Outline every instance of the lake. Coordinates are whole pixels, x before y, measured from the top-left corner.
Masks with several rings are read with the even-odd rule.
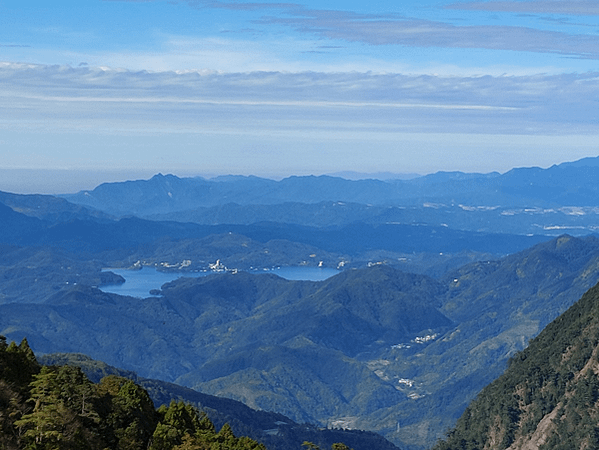
[[[214,272],[200,272],[178,273],[171,272],[167,273],[161,272],[152,267],[144,267],[140,270],[114,269],[106,269],[123,277],[127,281],[120,285],[107,285],[99,288],[104,292],[136,297],[143,298],[151,296],[150,291],[154,289],[158,289],[164,284],[175,280],[181,277],[201,277],[214,274]],[[289,280],[298,280],[321,281],[329,278],[339,273],[339,270],[331,268],[307,267],[300,266],[298,267],[284,267],[265,270],[259,270],[247,271],[253,274],[272,273]]]

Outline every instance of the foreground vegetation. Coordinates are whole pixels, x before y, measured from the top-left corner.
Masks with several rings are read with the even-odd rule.
[[[145,390],[130,380],[119,376],[111,375],[105,377],[98,383],[92,383],[77,366],[43,366],[39,364],[25,339],[18,345],[14,342],[7,344],[5,336],[0,336],[0,448],[7,450],[28,449],[99,449],[200,450],[266,450],[265,446],[248,437],[236,437],[227,423],[218,432],[205,414],[189,404],[174,401],[157,409]],[[333,448],[337,450],[350,450],[343,444],[334,444]],[[308,448],[318,448],[313,444],[305,441],[304,446]]]
[[[8,346],[5,338],[0,336],[0,424],[2,432],[0,436],[0,446],[5,449],[150,449],[154,450],[187,449],[217,450],[222,449],[265,450],[264,446],[246,437],[236,438],[227,424],[218,433],[208,418],[190,405],[174,401],[168,406],[161,406],[157,411],[146,391],[128,379],[116,376],[106,376],[97,384],[92,383],[77,366],[39,366],[25,339],[18,346],[13,342]]]

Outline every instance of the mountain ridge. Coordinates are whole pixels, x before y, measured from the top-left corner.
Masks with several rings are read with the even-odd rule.
[[[278,265],[318,265],[321,261],[329,267],[350,263],[355,267],[381,261],[421,273],[429,270],[438,272],[466,261],[503,255],[526,248],[550,237],[539,235],[524,236],[499,233],[461,231],[444,226],[430,226],[425,224],[395,223],[372,224],[359,222],[333,227],[321,227],[269,222],[261,222],[248,225],[236,224],[206,225],[182,222],[145,220],[134,216],[111,220],[93,217],[70,217],[65,221],[52,221],[26,215],[0,203],[0,211],[4,219],[0,224],[0,243],[28,246],[51,246],[60,248],[90,259],[101,259],[106,265],[114,267],[129,266],[138,260],[152,260],[154,265],[164,262],[172,266],[189,259],[196,262],[189,270],[207,270],[209,263],[235,255],[234,261],[228,260],[229,266],[245,269],[252,267],[270,267]],[[253,253],[242,245],[237,252],[231,253],[232,234],[248,237]],[[212,248],[214,253],[205,252],[206,248]],[[58,210],[51,214],[61,216]]]
[[[598,417],[599,383],[597,376],[599,369],[599,284],[583,294],[582,298],[546,327],[530,344],[526,349],[513,356],[507,370],[496,380],[484,389],[470,405],[444,440],[435,445],[435,450],[446,450],[468,448],[495,448],[499,450],[597,448],[599,441],[596,425]]]
[[[513,169],[503,174],[492,173],[486,174],[455,172],[440,172],[408,180],[394,180],[390,182],[372,179],[350,180],[326,175],[316,176],[291,176],[277,181],[255,177],[228,177],[217,181],[200,178],[180,178],[175,176],[158,174],[148,180],[129,181],[117,183],[105,183],[92,190],[61,196],[72,202],[114,213],[120,211],[144,215],[193,209],[193,207],[208,207],[234,202],[238,204],[276,204],[294,200],[303,203],[317,203],[323,201],[339,201],[387,206],[396,205],[414,205],[414,200],[447,203],[449,198],[456,202],[471,205],[496,205],[553,207],[557,204],[569,204],[573,206],[595,206],[597,200],[590,194],[596,192],[587,183],[582,191],[578,186],[581,180],[596,179],[599,168],[596,158],[586,158],[572,163],[564,163],[545,169],[534,167]],[[519,187],[518,197],[526,202],[517,201],[510,191],[515,186]],[[110,199],[121,197],[121,205],[116,210]],[[573,203],[562,202],[564,192]],[[195,199],[192,207],[186,202],[191,198]],[[463,195],[469,192],[471,200]]]
[[[541,234],[558,235],[564,232],[581,235],[597,231],[597,216],[599,212],[597,180],[599,176],[597,157],[543,168],[534,167],[513,169],[503,174],[495,173],[484,174],[455,172],[440,172],[409,180],[376,180],[370,179],[350,180],[329,176],[292,176],[277,181],[255,177],[233,176],[215,179],[187,178],[159,174],[149,179],[116,183],[105,183],[92,190],[61,196],[71,202],[118,217],[134,214],[140,217],[157,220],[189,221],[207,224],[228,223],[249,224],[268,221],[325,227],[347,225],[356,220],[374,224],[396,223],[447,226],[453,229],[486,232],[511,232],[515,234]]]
[[[303,441],[313,442],[325,449],[337,442],[342,442],[356,450],[398,450],[396,446],[375,433],[358,430],[323,429],[310,424],[299,424],[279,413],[255,410],[240,402],[206,394],[168,382],[140,377],[134,372],[116,368],[100,361],[96,361],[85,355],[72,353],[57,353],[39,356],[38,361],[44,365],[69,365],[81,368],[92,382],[97,383],[105,376],[114,375],[130,379],[147,391],[157,408],[163,405],[167,406],[173,401],[183,401],[206,413],[218,430],[228,423],[236,433],[246,435],[266,445],[269,450],[285,450],[290,449],[301,450]]]
[[[579,298],[582,293],[599,280],[599,239],[564,236],[500,260],[474,263],[450,273],[438,280],[380,265],[365,269],[348,270],[324,282],[291,282],[272,275],[224,274],[201,279],[182,279],[162,286],[162,297],[139,299],[108,294],[85,285],[66,285],[39,304],[15,303],[0,305],[0,332],[16,340],[26,337],[37,352],[82,352],[150,378],[165,378],[210,394],[239,399],[256,408],[279,411],[296,421],[377,431],[406,449],[423,449],[426,442],[432,444],[447,427],[451,426],[477,391],[503,371],[508,358],[520,350],[548,323]],[[387,315],[387,302],[397,307]]]

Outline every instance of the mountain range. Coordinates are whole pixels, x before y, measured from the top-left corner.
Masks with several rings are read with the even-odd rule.
[[[106,267],[126,267],[141,259],[149,265],[165,264],[173,266],[184,260],[192,260],[192,265],[185,270],[202,270],[218,259],[231,268],[269,267],[280,265],[313,265],[359,267],[382,261],[409,271],[436,275],[469,262],[501,256],[518,251],[548,239],[546,235],[531,235],[479,232],[415,223],[367,223],[359,221],[340,226],[319,227],[273,222],[205,225],[187,222],[157,221],[132,217],[114,218],[60,201],[51,196],[35,196],[6,194],[7,205],[0,203],[0,243],[23,246],[49,246],[70,252],[73,257],[99,261]]]
[[[505,173],[474,174],[458,172],[441,172],[408,180],[349,180],[328,176],[291,177],[278,181],[253,177],[184,178],[159,174],[148,180],[102,184],[93,190],[62,196],[71,202],[121,217],[132,214],[146,218],[192,222],[206,224],[227,223],[245,224],[267,221],[313,226],[337,226],[359,221],[370,223],[417,223],[455,228],[469,231],[547,234],[587,234],[595,231],[598,211],[596,181],[599,176],[599,158],[586,158],[575,162],[556,165],[549,168],[518,168]]]
[[[142,215],[189,210],[198,207],[211,207],[235,203],[241,205],[264,205],[279,204],[291,201],[312,204],[329,201],[388,206],[420,205],[424,201],[443,204],[488,205],[552,208],[566,205],[575,206],[596,206],[597,190],[593,182],[599,174],[599,158],[587,158],[572,163],[565,163],[545,169],[537,168],[517,168],[503,174],[495,173],[483,174],[456,172],[441,172],[408,180],[350,180],[328,176],[290,177],[277,181],[255,177],[236,176],[220,177],[208,180],[201,178],[179,178],[173,175],[159,174],[148,180],[144,180],[102,184],[93,190],[62,196],[72,203],[88,206],[117,215],[129,214]],[[121,200],[117,205],[112,201],[118,195]]]
[[[39,303],[17,301],[0,305],[0,332],[15,340],[26,337],[37,353],[80,352],[119,367],[138,372],[141,376],[175,382],[206,393],[240,400],[254,408],[279,412],[298,422],[308,422],[335,428],[353,428],[377,431],[403,448],[422,448],[434,442],[457,418],[478,391],[502,373],[509,358],[599,280],[599,239],[563,236],[500,260],[472,263],[437,280],[423,275],[408,274],[384,265],[346,271],[323,282],[289,281],[269,274],[228,273],[201,278],[181,278],[162,287],[161,296],[142,299],[108,294],[84,284],[66,285]]]
[[[206,394],[234,399],[256,409],[282,414],[290,421],[330,429],[374,430],[405,450],[422,450],[431,446],[455,423],[480,390],[497,378],[534,337],[599,281],[599,240],[590,234],[597,225],[596,184],[599,159],[592,158],[551,167],[516,169],[504,174],[441,173],[407,180],[345,180],[333,177],[292,177],[279,181],[247,177],[221,177],[209,180],[158,175],[149,180],[104,184],[95,189],[62,197],[0,193],[0,334],[16,341],[26,337],[36,354],[82,353],[145,378],[180,384]],[[206,270],[217,261],[232,270],[224,273],[169,282],[145,299],[103,293],[102,285],[125,282],[105,267],[136,268],[147,266],[180,273]],[[326,281],[288,281],[271,274],[252,275],[244,269],[302,265],[336,267],[342,272]]]

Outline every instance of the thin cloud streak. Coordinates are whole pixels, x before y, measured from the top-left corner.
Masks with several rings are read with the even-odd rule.
[[[232,2],[197,0],[185,1],[190,7],[212,8],[216,8],[240,11],[278,10],[290,10],[303,9],[302,5],[291,3],[254,3]]]
[[[412,109],[425,109],[468,110],[495,111],[514,111],[520,109],[515,107],[506,107],[482,105],[418,103],[367,102],[306,101],[268,101],[195,99],[176,97],[95,97],[76,96],[70,97],[22,95],[21,98],[51,102],[116,103],[163,103],[238,106],[283,106],[303,108],[338,108],[342,107],[353,108],[366,107]]]
[[[253,2],[229,2],[214,0],[172,0],[168,3],[175,4],[186,4],[190,7],[195,8],[210,8],[243,11],[274,10],[286,10],[303,9],[302,5],[294,3],[275,3]],[[108,2],[148,3],[158,1],[156,0],[103,0],[101,1]]]
[[[544,1],[487,1],[483,2],[479,1],[473,1],[446,5],[444,9],[478,11],[487,11],[517,13],[552,14],[586,16],[595,16],[599,15],[599,4],[594,0],[548,0]]]
[[[556,54],[567,56],[594,59],[599,59],[599,36],[591,35],[576,35],[516,26],[492,26],[488,25],[470,26],[460,26],[433,21],[410,19],[386,20],[375,18],[357,18],[352,14],[336,12],[310,11],[310,17],[269,17],[259,20],[261,24],[276,24],[290,26],[303,33],[311,33],[325,38],[353,42],[360,42],[372,45],[399,45],[411,47],[425,47],[519,51]]]
[[[406,17],[395,13],[381,14],[368,14],[337,10],[313,9],[294,3],[251,3],[224,1],[209,1],[202,0],[182,2],[193,8],[209,8],[243,11],[263,11],[268,14],[254,20],[254,24],[265,27],[282,26],[288,27],[303,35],[314,35],[326,39],[378,46],[383,45],[395,45],[408,47],[500,50],[554,54],[578,58],[599,59],[599,36],[592,34],[572,34],[529,27],[498,25],[474,25],[466,26],[443,22]],[[453,3],[443,9],[544,13],[587,15],[599,15],[599,4],[587,0],[569,1],[539,1],[525,2],[503,1]]]

